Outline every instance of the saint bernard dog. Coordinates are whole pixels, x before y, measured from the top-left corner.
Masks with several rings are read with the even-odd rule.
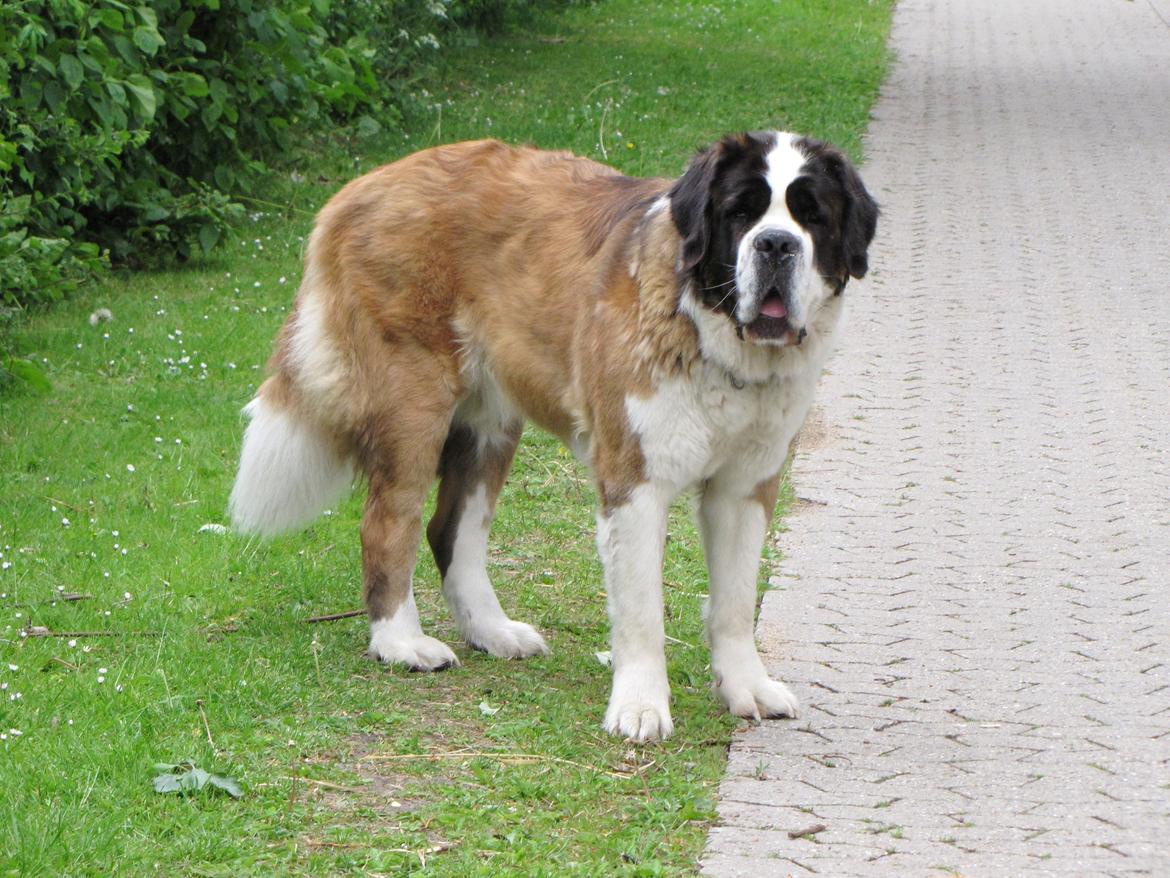
[[[757,653],[753,633],[759,562],[790,443],[806,416],[818,377],[844,314],[847,281],[864,276],[879,209],[844,154],[817,140],[777,131],[728,136],[697,156],[679,180],[630,178],[591,160],[486,140],[420,151],[350,182],[321,209],[308,244],[303,281],[270,363],[270,375],[245,409],[249,420],[229,510],[238,532],[266,535],[299,528],[338,500],[360,474],[369,485],[360,534],[371,657],[422,671],[459,664],[450,647],[423,633],[411,587],[427,492],[439,480],[436,509],[425,530],[452,615],[468,646],[507,659],[548,653],[540,632],[503,612],[486,570],[489,525],[527,419],[556,435],[590,468],[598,496],[597,534],[612,629],[613,680],[604,729],[637,742],[666,738],[673,730],[664,643],[662,568],[668,508],[677,495],[693,488],[710,581],[706,622],[715,692],[733,714],[751,718],[795,716],[798,702],[784,684],[770,679]]]

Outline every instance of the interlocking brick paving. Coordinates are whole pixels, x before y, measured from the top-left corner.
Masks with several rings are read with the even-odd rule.
[[[793,479],[800,501],[778,541],[785,554],[761,612],[759,636],[771,672],[793,685],[805,708],[799,720],[766,722],[736,737],[702,871],[708,876],[1170,876],[1170,31],[1165,0],[901,0],[891,40],[896,57],[867,138],[866,179],[885,208],[869,281],[853,289],[851,327],[820,388],[820,404],[794,462]],[[799,839],[788,835],[818,824],[825,830]]]

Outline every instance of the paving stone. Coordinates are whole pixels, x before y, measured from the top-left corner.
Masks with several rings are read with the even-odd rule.
[[[1082,0],[900,0],[890,41],[896,58],[867,135],[865,178],[884,208],[869,279],[851,290],[851,329],[828,369],[792,468],[797,505],[777,543],[784,554],[761,609],[758,636],[765,661],[803,700],[799,719],[763,723],[736,735],[703,865],[708,876],[1170,876],[1170,186],[1170,2]],[[828,827],[811,840],[787,835],[819,821]]]

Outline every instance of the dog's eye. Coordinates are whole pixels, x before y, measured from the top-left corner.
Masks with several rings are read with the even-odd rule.
[[[787,198],[790,211],[797,221],[806,226],[824,223],[824,216],[816,199],[806,186],[794,184],[788,191]]]
[[[745,210],[738,210],[732,212],[729,217],[732,222],[739,223],[747,223],[750,219],[749,213]]]

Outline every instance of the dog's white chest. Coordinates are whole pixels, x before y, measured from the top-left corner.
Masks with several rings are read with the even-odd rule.
[[[651,398],[627,397],[626,408],[631,428],[639,436],[649,478],[685,489],[728,467],[763,478],[774,474],[783,464],[790,441],[806,415],[812,392],[811,382],[795,379],[780,379],[767,383],[735,383],[724,369],[707,365],[691,377],[663,382]]]

